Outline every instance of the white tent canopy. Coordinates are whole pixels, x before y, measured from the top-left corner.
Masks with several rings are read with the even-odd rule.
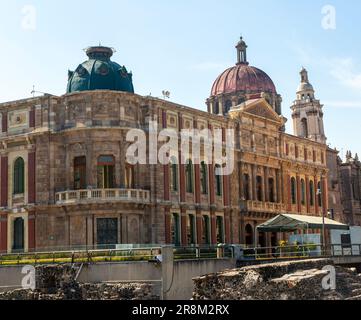
[[[257,231],[262,232],[291,232],[299,230],[316,229],[322,229],[324,225],[326,229],[333,230],[348,230],[349,226],[327,218],[324,218],[324,223],[322,217],[309,216],[290,214],[282,214],[262,224],[257,227]]]

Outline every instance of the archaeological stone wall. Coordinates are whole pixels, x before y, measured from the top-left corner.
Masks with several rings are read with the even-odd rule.
[[[323,284],[323,280],[330,275],[330,271],[323,269],[326,266],[332,266],[332,261],[325,259],[296,261],[250,266],[209,275],[193,279],[195,287],[193,297],[194,300],[361,300],[361,275],[358,275],[355,270],[339,267],[335,267],[336,273],[336,290],[331,289],[327,290]]]

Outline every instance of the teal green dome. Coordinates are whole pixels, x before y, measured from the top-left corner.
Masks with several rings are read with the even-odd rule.
[[[132,79],[132,73],[128,73],[126,68],[110,60],[114,52],[113,49],[106,47],[99,46],[97,47],[91,47],[86,50],[86,54],[90,59],[79,65],[75,71],[69,71],[68,80],[67,93],[92,90],[107,90],[120,91],[134,93],[134,89]]]

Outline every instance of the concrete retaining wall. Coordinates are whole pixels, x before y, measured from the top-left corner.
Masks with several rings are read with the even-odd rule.
[[[5,292],[7,291],[21,288],[21,285],[24,274],[22,274],[22,270],[23,266],[12,266],[10,267],[0,267],[0,292]]]
[[[173,283],[170,283],[168,287],[164,288],[165,292],[164,299],[169,300],[191,300],[194,288],[193,278],[201,276],[207,274],[211,273],[215,273],[229,269],[233,269],[236,265],[236,261],[229,259],[219,259],[217,260],[204,260],[182,261],[176,261],[174,264],[174,276]]]
[[[164,299],[175,300],[179,300],[183,299],[187,300],[191,300],[194,287],[192,279],[206,274],[219,272],[228,269],[233,269],[236,265],[236,261],[231,259],[203,260],[197,260],[177,261],[173,262],[172,257],[168,260],[163,261],[163,265],[155,263],[144,262],[114,263],[99,263],[91,265],[84,265],[77,279],[78,283],[88,283],[92,284],[104,282],[132,282],[136,283],[149,282],[154,285],[157,294],[161,295],[162,282],[160,282],[163,274],[164,284]],[[20,288],[22,280],[25,275],[22,274],[22,266],[15,266],[13,267],[0,267],[0,292],[3,292]]]

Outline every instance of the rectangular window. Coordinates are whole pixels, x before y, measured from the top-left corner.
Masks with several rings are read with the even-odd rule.
[[[202,239],[202,243],[208,245],[206,244],[210,244],[210,220],[209,216],[203,216],[202,223],[202,232],[203,230]]]
[[[74,190],[78,190],[85,189],[87,188],[86,181],[86,157],[78,157],[74,159]]]
[[[171,189],[173,192],[177,192],[178,190],[178,165],[175,163],[171,163],[170,166],[171,170],[170,174],[171,180]]]
[[[187,240],[189,245],[197,244],[196,243],[196,225],[195,216],[191,214],[189,216],[188,214],[187,225]]]
[[[180,220],[179,215],[178,213],[174,213],[172,214],[171,225],[171,234],[172,244],[180,246],[180,238],[181,234],[180,229]]]
[[[202,162],[201,165],[201,190],[203,195],[207,195],[208,193],[208,169],[206,164],[204,163],[206,162]]]
[[[216,165],[215,168],[215,178],[216,196],[221,197],[223,193],[222,184],[222,175],[217,174],[220,169],[221,171],[221,167],[220,165]]]
[[[351,243],[352,245],[351,239],[351,235],[349,234],[341,234],[341,244],[343,248],[351,248]]]
[[[100,156],[98,159],[97,180],[97,182],[98,188],[103,189],[111,189],[115,187],[115,161],[113,156]]]
[[[25,163],[23,159],[19,158],[15,161],[14,165],[13,174],[13,194],[15,195],[19,195],[24,194],[25,186]]]
[[[216,221],[217,239],[217,243],[219,244],[224,243],[224,221],[223,217],[219,216],[218,215]]]

